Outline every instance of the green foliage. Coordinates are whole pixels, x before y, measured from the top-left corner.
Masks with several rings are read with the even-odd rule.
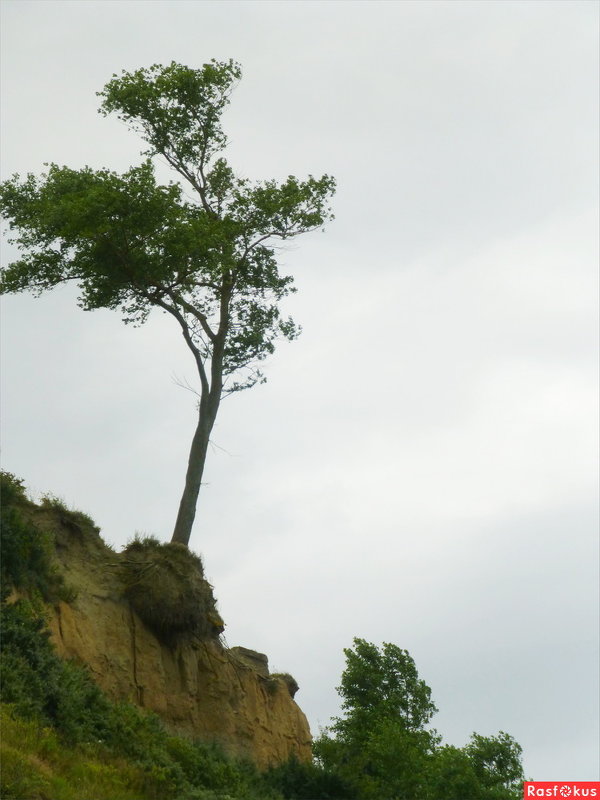
[[[227,143],[220,121],[234,83],[242,76],[237,63],[212,61],[197,70],[178,64],[158,65],[113,77],[100,93],[102,115],[114,113],[149,145],[144,162],[120,175],[108,169],[72,168],[51,164],[44,175],[14,176],[0,185],[0,209],[15,237],[22,257],[6,268],[0,285],[3,292],[31,291],[36,294],[70,280],[78,283],[82,309],[120,309],[125,322],[143,323],[154,307],[173,316],[195,361],[200,383],[199,417],[173,540],[188,545],[210,436],[222,396],[265,381],[258,365],[273,352],[277,338],[293,340],[300,332],[292,319],[282,319],[278,303],[294,289],[292,276],[280,274],[274,244],[320,227],[333,217],[328,203],[336,188],[331,176],[253,182],[236,176],[221,154]],[[179,182],[157,185],[151,158],[161,156],[174,171]]]
[[[220,118],[229,101],[229,96],[235,82],[241,78],[241,67],[231,60],[222,63],[212,60],[199,71],[172,62],[167,68],[159,65],[114,77],[97,96],[103,98],[101,114],[116,113],[121,120],[135,129],[151,147],[149,155],[171,153],[177,148],[176,157],[186,164],[201,165],[226,146],[227,141],[220,124]]]
[[[109,707],[108,721],[113,724],[104,739],[75,743],[66,741],[55,729],[41,725],[38,719],[24,720],[13,706],[2,705],[2,768],[0,796],[9,800],[110,800],[183,800],[281,800],[282,796],[251,764],[228,759],[217,747],[209,744],[196,743],[167,734],[157,719],[127,705]]]
[[[437,709],[431,699],[431,691],[424,681],[419,679],[414,661],[408,652],[390,643],[384,643],[381,650],[362,639],[354,638],[354,649],[345,649],[346,665],[338,691],[342,699],[342,707],[346,713],[345,718],[336,721],[335,730],[342,735],[349,729],[356,730],[374,718],[392,720],[408,731],[419,731],[428,723]]]
[[[343,718],[336,718],[314,743],[314,751],[317,762],[327,774],[337,776],[350,785],[357,800],[516,800],[520,795],[523,777],[520,746],[504,732],[493,738],[474,734],[466,748],[443,746],[437,733],[427,727],[436,710],[429,687],[419,677],[413,660],[408,652],[390,644],[384,644],[381,649],[361,639],[354,639],[354,648],[345,650],[346,664],[338,691],[342,698]]]
[[[427,792],[425,796],[430,800],[482,800],[482,788],[475,771],[475,767],[469,755],[462,749],[447,745],[437,749],[428,766],[427,779]]]
[[[115,756],[110,756],[101,745],[66,745],[52,728],[41,727],[38,721],[26,721],[19,717],[12,706],[2,706],[2,741],[0,747],[2,770],[0,774],[0,796],[9,800],[158,800],[162,800],[158,786],[152,785],[142,769]]]
[[[18,478],[13,474],[3,470],[0,473],[0,497],[2,506],[6,505],[11,506],[27,504],[28,500],[24,486],[24,481]]]
[[[218,355],[223,375],[230,375],[271,353],[276,336],[294,338],[298,331],[290,320],[281,320],[276,302],[291,291],[292,277],[279,275],[272,240],[289,238],[321,226],[332,216],[327,204],[336,184],[331,177],[253,183],[235,176],[223,157],[217,157],[228,142],[219,122],[234,83],[242,76],[237,63],[213,61],[196,70],[175,63],[114,75],[100,94],[102,114],[114,113],[149,144],[146,156],[162,156],[193,192],[193,201],[184,200],[180,184],[157,185],[150,159],[120,175],[109,170],[73,169],[52,164],[44,176],[13,177],[0,186],[0,204],[24,256],[4,271],[3,291],[43,291],[73,278],[80,285],[82,308],[121,308],[126,320],[143,322],[152,306],[159,306],[182,322],[203,362]],[[244,381],[232,384],[230,390],[251,385],[260,377],[255,371]]]
[[[437,709],[431,699],[431,690],[419,676],[413,660],[408,652],[388,642],[381,649],[357,637],[353,649],[345,649],[346,665],[338,689],[346,716],[335,719],[330,729],[336,738],[330,738],[327,730],[315,744],[315,752],[321,763],[349,782],[361,800],[385,800],[398,797],[407,800],[421,800],[427,763],[438,741],[436,734],[425,727]]]
[[[96,525],[90,516],[79,510],[69,509],[62,499],[52,494],[45,494],[41,500],[41,508],[51,510],[61,527],[69,529],[72,532],[78,533],[83,535],[90,534],[98,536],[100,532],[100,528]]]
[[[0,669],[1,673],[0,698],[2,702],[13,704],[18,713],[25,718],[39,720],[41,724],[54,726],[70,742],[85,741],[96,738],[102,738],[106,733],[107,703],[100,691],[85,671],[59,659],[55,654],[44,627],[44,622],[26,601],[20,601],[12,604],[2,603],[0,607],[0,618],[2,630]]]
[[[253,765],[231,761],[214,745],[193,742],[169,735],[158,718],[129,704],[109,702],[83,668],[58,658],[43,627],[43,621],[22,601],[12,604],[2,603],[1,700],[5,705],[3,717],[9,729],[21,731],[20,735],[3,737],[2,797],[30,800],[34,797],[71,800],[76,798],[158,800],[168,797],[177,800],[275,800],[281,795],[265,783]],[[24,742],[23,731],[29,732]]]
[[[59,577],[52,567],[52,537],[41,533],[35,520],[40,515],[46,523],[66,527],[68,536],[97,535],[97,529],[85,514],[70,511],[59,499],[47,496],[38,509],[27,499],[20,480],[11,475],[3,475],[3,568],[7,582],[26,593],[17,601],[0,603],[0,700],[6,708],[5,720],[10,731],[19,731],[19,735],[4,737],[2,797],[29,800],[76,800],[101,800],[161,800],[165,797],[181,800],[254,800],[280,797],[272,789],[263,787],[260,775],[253,766],[229,760],[212,744],[195,743],[168,735],[158,718],[126,703],[111,703],[81,666],[57,657],[45,626],[42,590],[46,581]],[[148,536],[131,542],[123,557],[139,566],[145,558],[156,581],[156,563],[172,571],[178,581],[184,580],[182,594],[198,599],[184,582],[192,573],[210,597],[203,610],[214,607],[211,590],[203,578],[201,560],[181,545],[164,545]],[[27,742],[20,740],[27,731]]]
[[[518,743],[508,734],[500,731],[497,736],[485,737],[473,732],[470,741],[465,750],[471,760],[480,783],[485,787],[487,793],[486,797],[504,799],[513,797],[518,800],[524,778],[521,759],[522,749]]]
[[[185,547],[176,543],[162,543],[153,537],[135,538],[124,550],[120,558],[121,574],[125,589],[125,594],[140,617],[163,641],[173,642],[180,636],[196,635],[215,638],[223,631],[223,624],[216,608],[216,602],[210,585],[204,577],[201,559]]]
[[[21,746],[13,747],[4,741],[0,746],[0,752],[2,760],[2,770],[0,774],[0,796],[14,800],[37,800],[49,796],[50,782],[23,751]]]
[[[286,799],[293,800],[339,800],[353,800],[357,797],[349,783],[339,776],[324,768],[322,764],[316,762],[308,763],[299,762],[296,757],[268,770],[264,777],[266,783],[281,792]]]
[[[32,521],[28,511],[32,506],[26,496],[22,480],[7,472],[0,472],[0,575],[4,596],[12,589],[17,589],[28,593],[32,599],[38,596],[47,601],[55,602],[60,599],[67,600],[72,599],[72,594],[53,563],[53,540],[51,535],[39,529]]]
[[[18,800],[181,800],[424,800],[519,800],[523,776],[520,745],[505,732],[490,737],[474,734],[464,748],[443,745],[437,733],[428,727],[435,710],[429,687],[419,676],[411,654],[389,643],[379,648],[359,638],[346,652],[346,666],[339,686],[344,716],[335,719],[314,743],[314,763],[305,764],[293,759],[261,774],[250,764],[229,760],[214,744],[194,742],[167,734],[158,718],[126,703],[110,703],[83,668],[57,658],[44,627],[42,598],[54,601],[65,588],[53,565],[53,537],[41,531],[36,517],[57,530],[57,537],[98,537],[98,530],[83,512],[71,511],[59,499],[46,495],[39,509],[28,500],[21,481],[7,472],[2,475],[2,568],[6,591],[16,586],[22,599],[0,604],[0,700],[5,704],[1,796]],[[118,558],[125,589],[139,614],[167,640],[188,633],[217,636],[220,624],[210,586],[204,579],[201,559],[182,546],[146,536],[133,539]],[[274,674],[266,681],[267,690],[283,691],[284,683],[292,695],[298,686],[290,674]]]
[[[183,210],[179,208],[180,189],[176,186],[160,187],[156,185],[152,163],[145,162],[120,176],[106,169],[95,171],[88,167],[78,170],[51,164],[47,173],[39,178],[30,173],[22,183],[17,175],[2,185],[0,194],[4,213],[21,233],[17,240],[24,257],[7,268],[3,280],[3,290],[9,292],[30,290],[37,294],[77,275],[82,292],[80,305],[87,310],[101,307],[118,308],[121,303],[131,303],[137,293],[131,287],[143,279],[152,286],[152,277],[159,281],[169,272],[169,241],[180,228]],[[116,241],[119,234],[132,249],[125,262],[119,257]],[[165,225],[169,232],[158,233]]]
[[[434,749],[435,741],[430,732],[407,730],[400,720],[384,719],[369,735],[363,748],[352,747],[354,782],[358,788],[360,797],[366,800],[380,800],[384,798],[402,798],[402,800],[421,800],[424,793],[425,778],[429,760]]]

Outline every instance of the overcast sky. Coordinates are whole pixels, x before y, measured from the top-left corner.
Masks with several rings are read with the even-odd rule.
[[[122,170],[139,161],[140,141],[116,120],[98,116],[96,95],[113,73],[173,60],[196,68],[212,58],[241,61],[244,73],[225,118],[231,162],[240,174],[258,179],[330,172],[338,181],[334,223],[325,231],[301,237],[281,252],[282,266],[295,275],[299,291],[286,306],[304,329],[298,342],[282,344],[267,365],[268,384],[225,400],[218,419],[191,545],[202,554],[225,620],[227,641],[266,652],[273,670],[291,672],[302,687],[297,699],[315,732],[339,711],[336,689],[353,636],[408,648],[440,709],[435,724],[447,742],[463,746],[471,733],[510,732],[523,746],[527,774],[536,780],[598,779],[597,321],[598,203],[598,4],[594,2],[292,2],[214,2],[2,0],[2,175],[42,171],[44,162]],[[120,547],[137,531],[170,539],[194,426],[195,397],[177,384],[194,378],[194,366],[173,322],[157,314],[142,328],[125,327],[115,311],[81,312],[71,287],[44,295],[3,298],[3,468],[23,477],[35,498],[48,491],[94,516],[107,541]],[[13,248],[3,245],[4,264],[16,256]]]

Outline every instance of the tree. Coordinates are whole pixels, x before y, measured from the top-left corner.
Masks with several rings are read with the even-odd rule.
[[[386,643],[380,648],[361,639],[354,639],[354,648],[345,650],[346,664],[338,689],[345,714],[324,731],[314,744],[315,755],[321,768],[348,784],[357,800],[516,800],[520,797],[523,777],[520,746],[507,734],[501,732],[495,738],[473,734],[467,747],[459,748],[442,744],[440,736],[428,726],[436,708],[431,699],[431,690],[419,676],[414,662],[408,651]]]
[[[472,760],[463,748],[459,748],[449,745],[445,745],[436,750],[428,765],[426,781],[427,790],[424,796],[427,800],[487,800],[488,796],[485,792],[478,777]]]
[[[234,84],[242,75],[238,63],[213,61],[196,70],[179,64],[158,65],[113,77],[100,93],[102,115],[114,113],[149,145],[143,162],[120,175],[107,169],[72,169],[54,164],[39,178],[30,173],[23,181],[18,175],[0,185],[0,206],[23,256],[4,270],[2,292],[32,291],[35,295],[70,280],[78,283],[82,309],[120,309],[126,322],[143,323],[154,307],[173,316],[193,357],[200,384],[197,422],[190,450],[186,477],[172,540],[188,545],[194,519],[210,436],[222,397],[265,381],[258,366],[273,350],[277,337],[293,340],[300,333],[292,319],[282,319],[277,302],[294,290],[292,277],[279,272],[274,243],[319,228],[332,217],[328,203],[336,187],[332,177],[253,182],[236,176],[221,153],[228,143],[220,122]],[[162,157],[177,176],[177,181],[162,186],[156,182],[152,158]]]
[[[419,800],[423,796],[424,782],[428,761],[439,740],[435,731],[426,727],[437,710],[431,699],[431,689],[419,677],[414,661],[408,652],[390,643],[384,643],[381,649],[362,639],[354,638],[354,648],[345,649],[346,665],[338,688],[345,716],[336,719],[315,743],[316,757],[329,769],[351,782],[360,798],[366,800],[389,800],[396,798]]]
[[[264,773],[263,778],[268,785],[278,790],[286,798],[291,798],[295,800],[313,800],[317,797],[321,800],[356,800],[356,796],[348,783],[335,774],[327,770],[320,764],[313,762],[300,762],[293,756],[285,762],[272,766]]]
[[[501,731],[497,736],[485,737],[473,732],[470,742],[464,749],[472,761],[476,773],[482,785],[486,791],[485,797],[490,799],[507,800],[520,798],[524,776],[521,758],[522,754],[522,747],[508,734]]]
[[[354,638],[354,649],[344,649],[346,668],[342,674],[340,686],[337,690],[342,698],[342,708],[346,713],[345,718],[336,720],[336,730],[343,732],[349,729],[362,729],[363,723],[375,718],[392,720],[408,731],[422,731],[437,710],[431,699],[431,690],[424,681],[419,678],[415,662],[407,651],[389,643],[384,643],[381,649],[359,638]]]

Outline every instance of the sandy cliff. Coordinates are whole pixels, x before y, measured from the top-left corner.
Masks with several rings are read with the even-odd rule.
[[[216,740],[231,754],[249,757],[261,766],[279,762],[295,754],[301,761],[310,759],[310,732],[306,718],[292,697],[295,687],[289,679],[269,675],[266,657],[241,648],[225,648],[217,636],[182,636],[176,643],[164,644],[141,620],[125,597],[119,563],[120,556],[105,545],[97,534],[74,523],[50,510],[38,513],[36,522],[56,532],[58,561],[67,581],[77,594],[71,603],[61,603],[51,610],[49,625],[58,652],[63,656],[85,663],[98,683],[111,698],[131,701],[158,714],[171,731],[196,738]]]

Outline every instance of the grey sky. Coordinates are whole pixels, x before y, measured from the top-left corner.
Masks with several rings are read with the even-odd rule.
[[[305,330],[297,343],[281,345],[267,366],[268,384],[225,401],[220,414],[191,546],[202,553],[227,623],[226,640],[268,652],[273,668],[294,673],[314,732],[338,711],[336,687],[352,637],[393,642],[411,652],[441,711],[434,720],[447,741],[462,746],[471,733],[509,732],[524,746],[526,771],[535,779],[598,779],[598,711],[597,388],[598,4],[594,2],[127,2],[3,1],[2,6],[3,175],[42,169],[44,161],[124,170],[138,160],[141,143],[119,123],[98,116],[96,93],[115,72],[174,60],[196,67],[212,58],[239,60],[245,72],[225,119],[235,169],[251,178],[333,173],[339,181],[334,224],[283,249],[280,260],[296,275],[299,291],[287,305]],[[94,516],[108,541],[120,546],[137,531],[170,537],[194,423],[194,397],[174,382],[193,379],[193,367],[171,321],[158,315],[141,328],[124,327],[114,312],[81,313],[70,287],[35,300],[27,296],[3,298],[3,467],[23,477],[33,492],[52,492]],[[4,245],[5,263],[15,251]]]

